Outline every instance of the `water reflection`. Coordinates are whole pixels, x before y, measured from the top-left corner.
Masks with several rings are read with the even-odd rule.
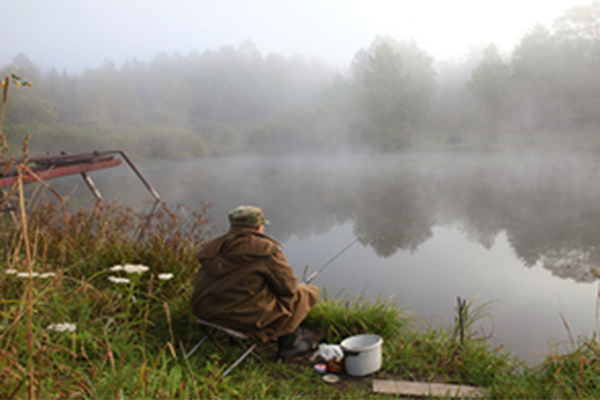
[[[433,228],[439,225],[462,230],[469,239],[489,250],[500,234],[505,234],[512,248],[525,267],[541,265],[557,277],[582,282],[597,280],[600,255],[596,244],[600,234],[600,189],[597,174],[600,164],[594,157],[574,154],[544,154],[523,153],[498,155],[434,154],[410,154],[369,157],[247,157],[166,162],[139,165],[143,172],[166,201],[196,206],[203,200],[213,203],[211,219],[225,229],[227,211],[241,203],[261,205],[272,222],[269,232],[283,243],[293,237],[306,237],[324,233],[339,225],[350,224],[356,235],[369,232],[361,241],[382,258],[389,258],[399,251],[415,252],[434,235]],[[112,170],[97,173],[94,178],[109,198],[144,197],[144,188],[125,172]]]
[[[470,155],[413,154],[397,156],[320,158],[284,157],[264,159],[252,158],[199,160],[186,165],[175,163],[155,167],[145,166],[152,181],[166,198],[191,205],[202,199],[215,203],[211,217],[222,226],[227,227],[225,217],[227,210],[242,202],[262,206],[273,223],[269,231],[283,242],[293,236],[304,237],[325,232],[340,224],[351,223],[356,234],[369,233],[361,242],[371,247],[378,256],[386,258],[401,250],[414,252],[432,237],[434,226],[450,226],[461,230],[472,240],[489,249],[501,233],[505,234],[516,254],[527,268],[540,264],[556,276],[586,283],[595,280],[599,257],[596,240],[600,235],[600,190],[596,176],[599,165],[593,158],[576,155],[549,155],[525,154],[476,156]],[[171,177],[176,170],[178,179]]]

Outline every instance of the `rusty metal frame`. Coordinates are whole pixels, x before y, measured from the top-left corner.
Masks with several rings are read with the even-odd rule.
[[[161,201],[161,197],[123,150],[107,150],[73,154],[62,152],[58,155],[50,155],[0,161],[0,171],[4,170],[8,164],[10,167],[4,174],[0,173],[0,191],[15,184],[18,179],[18,166],[25,164],[35,176],[28,172],[22,176],[23,183],[29,183],[37,181],[38,179],[45,180],[69,175],[80,174],[88,187],[97,200],[104,200],[102,195],[87,172],[102,169],[114,167],[122,164],[121,159],[114,157],[118,155],[125,161],[144,185],[156,201],[152,207],[145,224],[141,229],[138,237],[138,241],[143,237],[158,206]],[[0,211],[13,213],[14,208],[9,205]]]
[[[157,202],[161,201],[160,195],[157,192],[141,173],[130,158],[121,150],[108,150],[104,151],[96,151],[84,153],[72,154],[63,152],[59,155],[51,155],[32,157],[25,159],[16,159],[12,160],[13,167],[8,170],[5,174],[0,176],[0,190],[4,188],[12,186],[18,179],[16,166],[24,164],[28,164],[30,170],[37,175],[37,178],[31,174],[27,173],[22,178],[24,183],[28,183],[33,182],[39,179],[45,180],[79,173],[94,196],[98,199],[102,200],[102,195],[87,172],[102,169],[118,166],[122,163],[121,159],[114,157],[118,155],[125,161],[134,172]],[[5,165],[10,161],[0,163]]]

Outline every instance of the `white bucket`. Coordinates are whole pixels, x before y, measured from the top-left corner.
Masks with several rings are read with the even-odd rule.
[[[344,364],[347,374],[353,376],[363,376],[371,374],[377,371],[381,368],[382,353],[381,348],[383,340],[379,335],[371,334],[360,334],[362,335],[353,336],[345,339],[340,343],[345,355],[344,360]]]

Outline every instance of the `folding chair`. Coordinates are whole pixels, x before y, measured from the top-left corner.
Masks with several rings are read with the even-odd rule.
[[[247,344],[243,341],[250,339],[247,335],[241,332],[206,321],[199,319],[195,322],[202,326],[206,333],[206,335],[185,355],[186,359],[188,358],[197,350],[210,338],[222,351],[224,349],[215,340],[211,335],[217,330],[224,332],[238,344],[241,348],[245,349],[244,353],[238,357],[236,361],[223,372],[222,377],[226,376],[240,363],[247,357],[250,355],[254,356],[257,360],[262,361],[262,359],[257,355],[253,353],[254,350],[259,343],[257,341],[253,340],[251,345],[246,348]]]

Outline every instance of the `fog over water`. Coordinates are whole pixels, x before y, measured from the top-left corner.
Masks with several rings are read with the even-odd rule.
[[[410,153],[369,156],[307,156],[218,158],[139,164],[142,171],[166,201],[198,208],[202,200],[212,203],[209,216],[219,227],[211,233],[219,234],[227,228],[226,211],[242,203],[261,206],[270,222],[266,232],[283,243],[285,255],[300,277],[308,264],[310,272],[316,270],[359,235],[368,234],[332,263],[314,282],[331,296],[348,293],[365,294],[370,298],[392,296],[399,306],[437,326],[449,326],[453,322],[457,296],[481,304],[490,301],[499,302],[491,311],[494,320],[482,320],[482,325],[496,343],[502,344],[523,358],[533,360],[549,350],[553,340],[568,343],[568,333],[561,319],[562,312],[573,334],[593,333],[596,328],[597,269],[600,264],[597,242],[600,232],[600,183],[597,179],[600,163],[595,156],[570,153],[528,153],[494,154],[434,153]],[[93,173],[93,178],[109,200],[148,197],[142,185],[123,167]],[[55,184],[64,194],[69,184],[57,180]]]

